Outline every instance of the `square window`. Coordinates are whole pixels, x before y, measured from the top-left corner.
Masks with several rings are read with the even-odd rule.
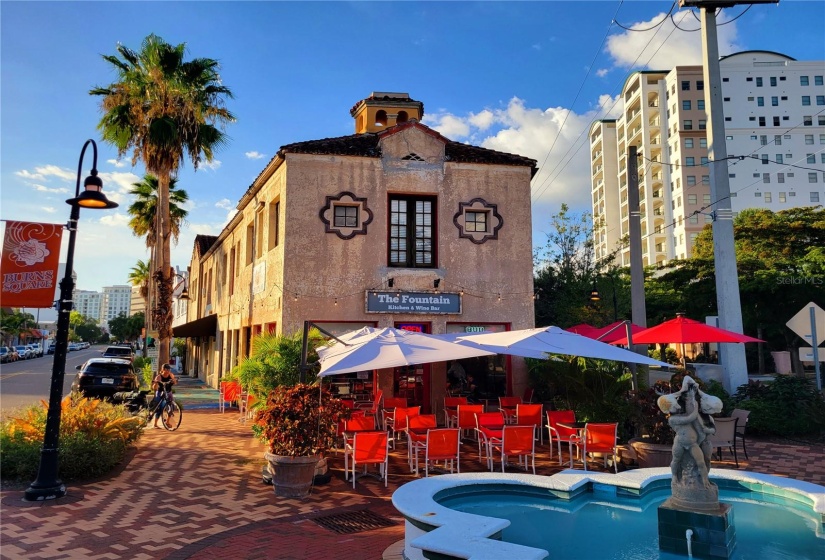
[[[778,97],[774,96],[772,96],[771,99],[771,105],[773,106],[777,106],[779,105],[779,101]]]
[[[711,201],[710,194],[703,194],[703,203],[706,204],[710,203]]]
[[[694,166],[695,164],[695,158],[693,157],[686,157],[685,160],[685,166]]]
[[[757,97],[757,106],[764,106],[764,97]]]
[[[488,212],[469,211],[465,213],[465,231],[486,233],[488,231],[487,227],[488,221]]]
[[[702,184],[705,185],[710,185],[710,180],[709,175],[703,175],[702,178]]]
[[[683,101],[682,102],[682,109],[685,110],[691,110],[691,101],[689,100],[685,100]]]
[[[763,85],[763,78],[761,77],[757,77],[756,80],[756,86],[758,87],[762,87]]]
[[[810,106],[811,104],[811,97],[809,96],[802,96],[802,105],[805,106]]]
[[[785,203],[786,201],[786,193],[784,192],[779,192],[779,202],[781,203]]]
[[[694,146],[694,140],[691,138],[686,138],[685,141],[685,148],[693,148]]]
[[[806,146],[807,145],[813,145],[814,143],[814,138],[812,134],[806,134],[804,138]]]
[[[769,158],[768,154],[761,154],[761,161],[763,165],[767,165],[769,162]]]
[[[702,167],[707,167],[709,162],[709,158],[707,157],[701,157],[700,160],[701,163],[700,163]]]
[[[768,192],[767,191],[764,195],[763,199],[765,203],[771,203],[772,201],[772,193]]]
[[[816,103],[818,106],[822,106],[825,105],[825,95],[817,95],[816,98]]]
[[[698,122],[698,126],[699,130],[705,130],[706,128],[706,120],[699,120]]]
[[[684,120],[683,125],[683,129],[686,130],[692,130],[693,128],[692,124],[692,120]]]
[[[343,228],[358,227],[358,213],[359,207],[355,206],[341,205],[334,205],[334,226],[337,227]]]
[[[702,91],[700,90],[704,90],[704,81],[700,80],[696,82],[696,89]]]
[[[697,195],[695,194],[688,194],[687,197],[687,203],[689,204],[693,204],[693,205],[697,204]]]
[[[821,75],[817,75],[819,76],[814,76],[814,81],[815,85],[820,86],[824,85],[823,84],[823,76]]]
[[[688,186],[692,186],[696,185],[696,177],[689,174],[686,178],[686,183]]]
[[[705,100],[703,99],[699,99],[701,100],[697,100],[697,109],[700,110],[705,110]]]
[[[808,183],[816,183],[818,182],[817,173],[815,172],[811,172],[809,173],[808,174]]]
[[[777,78],[775,77],[771,77],[769,78],[770,82],[770,85],[774,87],[777,86]]]
[[[760,116],[758,119],[759,126],[762,127],[766,126],[766,117]]]
[[[818,202],[820,201],[819,192],[813,191],[815,192],[810,192],[810,202]]]
[[[803,126],[812,126],[813,122],[813,120],[812,116],[803,116]]]
[[[698,217],[697,215],[693,215],[689,217],[688,222],[691,224],[698,224]]]
[[[681,81],[681,90],[684,91],[689,91],[690,89],[690,81]]]
[[[707,138],[700,138],[699,141],[700,148],[707,148]]]
[[[767,135],[760,135],[760,145],[764,146],[768,144]]]
[[[770,173],[763,173],[762,176],[762,182],[766,184],[769,184],[770,182]]]
[[[825,126],[825,116],[819,115],[817,119],[818,125],[821,126]]]
[[[809,84],[809,77],[807,76],[800,76],[800,85],[803,86],[808,86]]]
[[[816,162],[816,159],[815,154],[807,154],[806,157],[806,163],[813,164],[817,163]]]
[[[785,181],[785,174],[780,172],[781,173],[777,173],[777,181],[778,183],[783,184]]]
[[[783,155],[781,154],[776,154],[776,163],[782,164],[783,162]]]

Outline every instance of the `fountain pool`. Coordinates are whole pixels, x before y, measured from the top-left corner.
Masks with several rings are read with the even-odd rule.
[[[670,495],[670,468],[630,470],[619,475],[568,470],[549,477],[513,474],[476,473],[433,477],[417,480],[400,487],[393,496],[393,503],[406,519],[405,556],[411,560],[424,559],[424,550],[448,558],[529,560],[549,557],[555,560],[567,558],[619,558],[623,560],[670,560],[684,557],[658,551],[657,506]],[[825,558],[825,487],[798,481],[749,472],[715,469],[711,478],[720,488],[720,500],[733,505],[737,539],[733,558],[751,560],[792,558],[796,560]]]

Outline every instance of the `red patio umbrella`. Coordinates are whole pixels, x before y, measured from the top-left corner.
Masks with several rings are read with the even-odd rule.
[[[633,344],[676,343],[686,344],[693,343],[730,343],[763,342],[763,340],[716,327],[678,315],[676,318],[644,330],[638,334],[633,333]]]
[[[584,323],[578,324],[564,330],[570,332],[591,338],[597,338],[593,334],[600,330],[597,327]]]
[[[626,328],[616,328],[624,324],[624,321],[617,321],[597,330],[591,335],[586,333],[585,335],[609,344],[623,343],[626,344]],[[644,327],[631,323],[631,331],[633,338],[635,344],[636,341],[636,335],[646,330]]]

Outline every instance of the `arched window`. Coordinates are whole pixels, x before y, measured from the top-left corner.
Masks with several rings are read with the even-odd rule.
[[[398,124],[403,123],[408,121],[408,115],[406,111],[399,111],[397,116],[396,123]]]
[[[386,111],[382,110],[380,110],[376,112],[375,124],[378,126],[386,126],[387,124],[387,115]]]

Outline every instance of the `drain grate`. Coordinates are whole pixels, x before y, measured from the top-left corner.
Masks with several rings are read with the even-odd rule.
[[[382,528],[394,526],[395,522],[372,512],[368,510],[359,511],[330,515],[316,518],[312,520],[320,526],[339,534],[350,534]]]

